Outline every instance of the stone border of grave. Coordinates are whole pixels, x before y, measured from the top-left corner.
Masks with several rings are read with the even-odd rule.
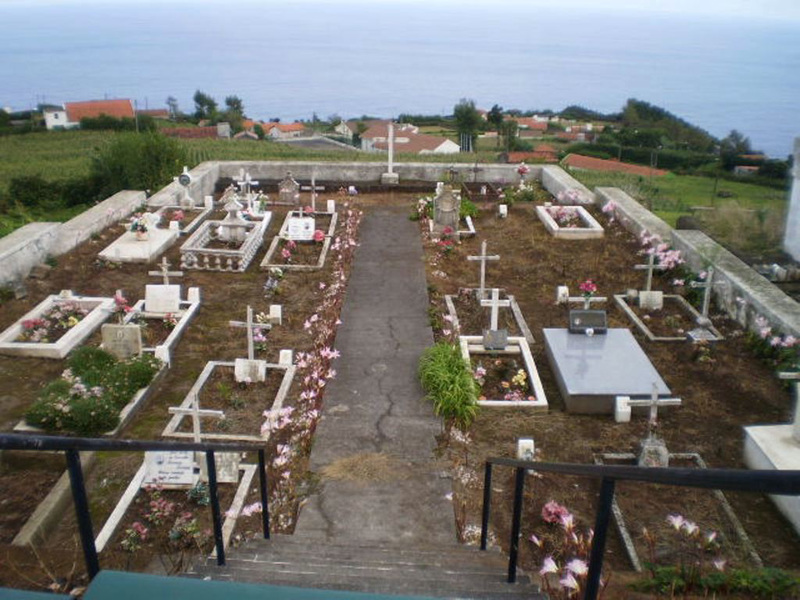
[[[510,307],[514,316],[515,321],[523,336],[528,344],[534,344],[535,340],[513,295],[508,295],[507,298],[510,303]],[[458,318],[457,311],[453,299],[454,295],[445,295],[444,300],[449,314],[453,319],[452,324],[454,330],[460,331],[460,323]],[[478,288],[468,288],[470,292],[478,292]]]
[[[177,345],[184,332],[200,307],[200,288],[193,287],[188,290],[188,300],[181,300],[179,304],[181,310],[177,317],[179,317],[178,322],[165,340],[154,348],[142,348],[142,352],[152,352],[156,357],[169,366],[171,362],[172,348]],[[159,319],[163,319],[165,315],[160,313],[150,313],[144,310],[145,299],[141,299],[133,306],[131,311],[125,316],[124,324],[128,324],[136,317]]]
[[[509,337],[507,347],[503,350],[488,350],[483,346],[483,336],[459,336],[459,343],[462,356],[467,363],[471,372],[472,368],[470,359],[472,355],[488,354],[505,355],[521,355],[529,378],[529,388],[533,393],[535,401],[479,400],[478,405],[486,407],[513,407],[526,408],[534,410],[548,410],[549,406],[540,377],[527,341],[524,337]]]
[[[152,228],[147,233],[147,239],[139,240],[134,232],[126,231],[112,243],[98,253],[98,257],[109,262],[122,263],[149,263],[153,261],[166,251],[179,238],[179,231],[175,230],[159,228]],[[120,248],[128,247],[136,251],[125,255],[120,252]]]
[[[713,490],[714,495],[721,506],[725,515],[751,560],[758,568],[763,567],[763,561],[754,546],[723,492],[719,490]],[[615,496],[612,501],[612,512],[627,555],[631,563],[632,568],[637,572],[643,572],[642,563],[636,550],[617,498]],[[603,461],[631,461],[634,465],[637,460],[637,455],[630,453],[603,453],[594,457],[595,464],[602,465],[609,464]],[[669,460],[692,460],[699,469],[707,469],[707,465],[699,453],[673,453],[669,452]]]
[[[169,368],[168,363],[162,362],[162,366],[154,376],[149,385],[138,390],[129,403],[122,408],[119,413],[119,424],[112,430],[101,434],[105,437],[116,437],[120,432],[132,419],[141,407],[152,395],[165,376]],[[46,433],[45,430],[27,424],[24,419],[16,424],[13,429],[15,432],[26,433]]]
[[[656,336],[647,326],[642,319],[637,316],[628,303],[627,298],[625,294],[615,294],[614,297],[616,303],[634,323],[643,334],[651,341],[687,341],[689,332],[687,331],[685,336]],[[695,321],[701,318],[701,314],[682,296],[677,294],[663,294],[664,301],[670,300],[674,300],[682,307],[684,311],[692,315]],[[706,329],[715,337],[713,339],[709,338],[708,341],[719,341],[725,338],[713,325],[709,325]]]
[[[102,297],[50,295],[5,330],[0,335],[0,354],[15,356],[20,356],[53,359],[62,359],[78,345],[87,338],[110,317],[114,306],[113,298]],[[63,335],[60,339],[53,343],[16,342],[23,330],[22,321],[38,318],[60,301],[67,301],[74,302],[91,311],[82,320]]]
[[[119,525],[136,496],[140,492],[145,476],[146,464],[145,460],[131,480],[120,499],[98,533],[95,539],[95,545],[98,553],[102,552],[115,533]],[[257,464],[240,464],[239,469],[243,474],[239,481],[235,495],[228,510],[222,513],[225,517],[222,528],[224,548],[228,548],[231,537],[249,491],[249,487],[257,471]],[[216,557],[216,548],[211,556]],[[236,516],[226,516],[233,512]]]
[[[283,264],[271,263],[273,256],[277,250],[280,240],[285,239],[288,235],[289,219],[294,216],[291,211],[288,212],[278,233],[274,236],[265,256],[260,265],[260,270],[268,270],[272,268],[279,268],[285,270],[306,271],[321,270],[324,266],[338,220],[338,212],[317,211],[315,214],[324,215],[330,215],[331,221],[324,239],[319,257],[316,264],[306,265],[300,265],[289,263]]]
[[[470,216],[466,216],[458,222],[462,221],[466,224],[467,230],[458,230],[457,233],[459,237],[469,237],[474,236],[478,233]],[[428,219],[429,231],[431,235],[435,237],[436,235],[434,231],[434,223],[433,219]]]
[[[536,206],[536,213],[541,222],[545,225],[546,229],[555,237],[559,239],[581,240],[586,239],[596,239],[604,237],[604,230],[601,224],[582,206],[577,206],[546,205],[542,206]],[[548,210],[554,208],[566,209],[575,211],[585,226],[572,228],[560,227]]]
[[[243,227],[250,230],[245,240],[237,250],[218,249],[210,249],[203,247],[212,239],[210,231],[212,226],[218,226],[225,222],[217,220],[205,220],[180,248],[181,260],[181,268],[186,269],[232,272],[244,272],[257,253],[263,243],[263,237],[271,221],[272,213],[258,221],[248,221]]]
[[[194,232],[206,219],[212,212],[214,208],[213,202],[206,206],[200,206],[184,207],[179,205],[171,204],[158,207],[154,214],[158,215],[162,220],[164,217],[164,213],[171,209],[176,210],[181,210],[187,213],[198,213],[186,226],[176,228],[180,235],[188,235]],[[166,222],[168,230],[170,227],[170,222]]]
[[[297,367],[293,364],[266,363],[266,369],[280,369],[285,371],[280,387],[272,403],[267,409],[273,411],[282,408],[294,379]],[[199,396],[200,391],[216,367],[235,367],[235,362],[209,361],[185,397],[180,406],[181,409],[190,410],[195,398]],[[264,442],[269,439],[269,433],[257,436],[253,435],[209,433],[203,432],[203,439],[209,441],[223,441]],[[178,432],[182,420],[188,415],[182,414],[174,414],[162,432],[162,437],[166,437],[186,439],[193,439],[194,435],[192,432]]]

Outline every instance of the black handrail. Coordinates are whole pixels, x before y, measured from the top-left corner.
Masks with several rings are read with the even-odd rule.
[[[493,465],[512,467],[515,471],[515,486],[511,537],[509,545],[509,559],[508,582],[515,582],[521,524],[521,515],[525,474],[529,470],[601,479],[601,487],[597,510],[586,588],[584,598],[594,600],[599,593],[605,546],[616,480],[699,488],[762,493],[778,495],[800,495],[800,470],[780,470],[702,469],[646,467],[618,465],[594,465],[559,463],[543,463],[505,458],[488,458],[485,465],[483,511],[480,550],[486,550],[491,509],[491,486]]]
[[[221,566],[225,564],[225,553],[217,482],[215,452],[257,452],[260,494],[262,505],[262,525],[264,539],[270,539],[270,525],[267,489],[268,485],[265,463],[265,449],[251,444],[130,440],[61,437],[55,436],[12,434],[0,434],[0,450],[64,451],[65,455],[85,562],[89,578],[93,579],[100,569],[79,452],[84,451],[192,451],[205,452],[209,482],[209,489],[217,562]]]

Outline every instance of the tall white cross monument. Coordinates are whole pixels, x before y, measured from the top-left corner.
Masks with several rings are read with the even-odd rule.
[[[792,173],[792,182],[790,199],[784,236],[784,248],[795,260],[800,261],[800,137],[796,137],[794,141],[794,159]]]

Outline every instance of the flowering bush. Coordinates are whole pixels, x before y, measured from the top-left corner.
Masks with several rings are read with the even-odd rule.
[[[521,176],[519,177],[523,178],[530,172],[530,168],[523,162],[522,162],[518,165],[517,169],[517,173]]]
[[[555,206],[557,207],[547,207],[546,209],[549,215],[555,220],[559,227],[564,228],[576,228],[581,227],[582,223],[577,211],[574,207]]]
[[[566,204],[570,205],[582,202],[580,193],[577,189],[561,190],[556,196],[558,202],[562,204]]]
[[[171,221],[180,222],[184,220],[185,216],[185,214],[183,210],[179,209],[174,211],[170,213],[169,220]]]
[[[178,320],[176,316],[172,313],[166,313],[162,321],[165,326],[169,329],[173,329],[178,325]]]
[[[617,204],[613,200],[609,200],[611,201],[606,202],[600,210],[606,215],[610,222],[614,222],[616,214]]]
[[[784,335],[774,332],[767,319],[759,315],[755,320],[757,332],[749,332],[746,339],[747,344],[751,351],[759,358],[768,362],[780,371],[792,371],[797,370],[800,359],[800,340],[791,335]]]
[[[118,320],[121,325],[124,321],[125,315],[134,309],[129,304],[127,299],[123,296],[121,291],[118,289],[113,298],[114,302],[114,307],[112,310],[113,313],[118,315]]]
[[[655,255],[655,264],[661,266],[666,270],[674,270],[685,262],[681,255],[680,251],[673,249],[657,235],[644,231],[640,236],[640,242],[643,248],[643,253],[647,255]]]
[[[22,331],[17,341],[35,343],[52,343],[58,340],[70,329],[76,325],[90,312],[82,308],[78,303],[71,301],[58,303],[43,313],[41,317],[22,321]]]
[[[282,241],[281,256],[285,263],[291,263],[292,255],[297,246],[296,242],[294,240],[284,239]]]

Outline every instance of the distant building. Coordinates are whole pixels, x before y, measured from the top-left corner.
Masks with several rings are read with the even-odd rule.
[[[365,151],[373,151],[376,149],[375,144],[388,143],[388,126],[390,121],[387,120],[383,121],[371,121],[368,129],[361,134],[361,149]],[[394,125],[394,131],[395,145],[407,143],[409,135],[415,135],[419,133],[419,128],[413,125],[398,123]]]
[[[399,153],[430,154],[454,154],[460,152],[460,146],[456,142],[444,137],[415,133],[408,131],[404,131],[399,135],[395,134],[394,152]],[[384,151],[388,151],[388,140],[372,142],[372,150]]]
[[[535,117],[515,117],[511,119],[516,121],[519,128],[520,137],[537,137],[542,135],[547,131],[548,125],[547,121],[542,121]],[[523,135],[523,132],[531,132],[531,134]]]
[[[168,109],[144,109],[136,111],[139,115],[149,116],[155,119],[170,119],[170,114]]]
[[[270,123],[262,124],[266,135],[268,135],[274,139],[284,139],[300,137],[305,133],[305,126],[302,122],[282,123],[278,123]]]
[[[135,117],[133,105],[130,99],[115,99],[113,100],[102,100],[79,102],[69,102],[64,104],[63,108],[51,108],[45,109],[45,122],[47,130],[58,129],[70,129],[79,127],[82,118],[97,118],[103,115],[119,119]]]
[[[733,170],[734,175],[741,176],[752,176],[757,174],[759,170],[759,166],[749,165],[736,165]]]
[[[663,170],[640,165],[636,165],[612,160],[601,159],[577,154],[570,154],[561,162],[564,166],[580,170],[589,170],[626,173],[636,175],[643,177],[667,175],[668,171]]]
[[[215,138],[229,139],[231,136],[231,129],[229,123],[225,122],[216,125],[200,127],[186,127],[166,128],[159,130],[165,135],[171,137],[186,139]]]

